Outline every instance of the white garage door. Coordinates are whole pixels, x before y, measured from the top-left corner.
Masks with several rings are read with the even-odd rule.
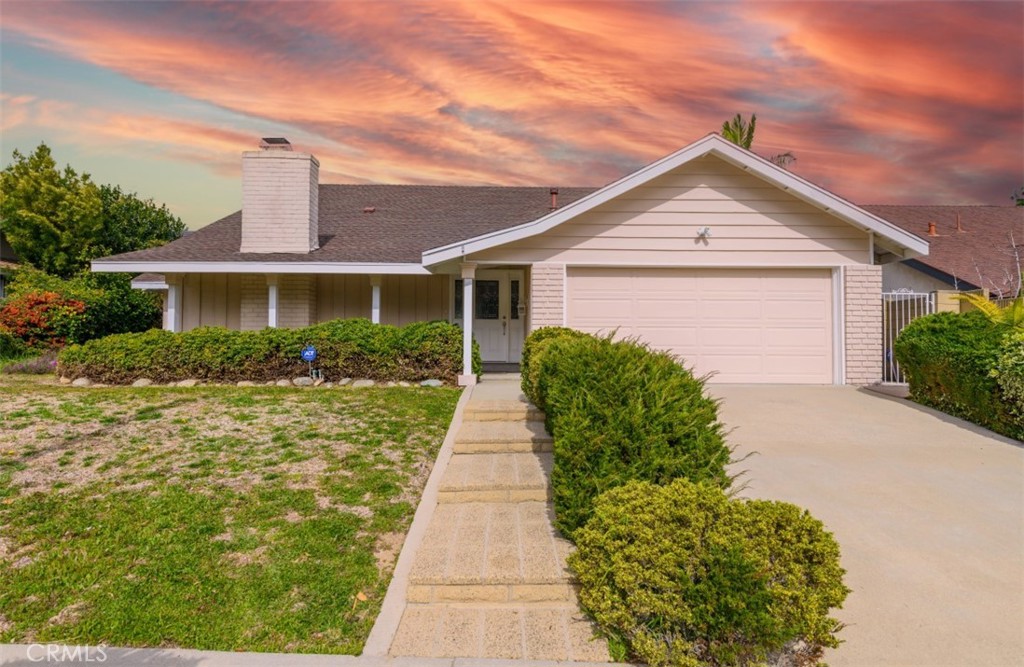
[[[827,270],[785,269],[658,269],[570,268],[568,272],[567,325],[591,333],[618,331],[618,336],[634,336],[679,356],[699,374],[714,372],[713,383],[832,383],[832,343],[831,272]]]

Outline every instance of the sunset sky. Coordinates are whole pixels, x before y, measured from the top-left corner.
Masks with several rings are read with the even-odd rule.
[[[27,153],[44,140],[60,161],[164,203],[194,228],[240,208],[240,151],[255,148],[260,136],[284,136],[321,159],[321,182],[549,185],[602,185],[701,137],[738,112],[759,115],[755,150],[765,155],[789,150],[798,158],[791,170],[858,203],[980,203],[1010,205],[1010,194],[1024,183],[1024,2],[502,2],[123,2],[4,1],[0,5],[0,147],[5,165],[15,148]]]

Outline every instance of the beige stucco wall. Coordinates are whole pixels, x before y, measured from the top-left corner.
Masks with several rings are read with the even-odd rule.
[[[882,266],[863,265],[859,266],[849,266],[844,269],[844,308],[846,357],[845,362],[846,384],[865,385],[880,382],[882,375],[882,310],[881,306]]]
[[[882,289],[887,292],[896,291],[902,289],[908,289],[914,292],[928,293],[938,290],[947,290],[952,289],[949,285],[901,262],[893,262],[882,265]]]
[[[469,256],[478,261],[537,262],[600,265],[738,267],[825,267],[869,262],[869,235],[778,188],[713,156],[695,160],[542,234]],[[709,226],[712,235],[704,241],[697,238],[697,229]]]

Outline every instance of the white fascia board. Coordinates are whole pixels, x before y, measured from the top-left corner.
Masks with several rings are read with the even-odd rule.
[[[95,272],[123,272],[136,273],[141,272],[164,273],[259,273],[282,274],[377,274],[400,275],[428,275],[432,273],[418,263],[348,263],[314,262],[214,262],[132,261],[117,261],[95,260],[91,264],[91,270]]]
[[[568,205],[530,222],[433,249],[423,252],[423,266],[430,266],[542,233],[697,158],[713,154],[742,169],[746,170],[839,218],[885,237],[916,254],[928,254],[927,242],[760,157],[735,145],[716,134],[710,134],[700,140]]]
[[[168,284],[163,281],[141,281],[131,280],[131,287],[135,289],[146,290],[168,290]]]

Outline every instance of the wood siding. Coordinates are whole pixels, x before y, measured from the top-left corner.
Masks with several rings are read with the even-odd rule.
[[[201,326],[219,326],[238,330],[241,325],[241,276],[234,274],[190,274],[183,277],[182,286],[182,329],[187,331]]]
[[[691,266],[832,266],[868,262],[868,234],[715,157],[709,156],[689,163],[545,233],[472,255],[474,261],[540,262],[579,264]],[[708,226],[712,235],[705,241],[698,238],[697,229]]]
[[[409,275],[389,275],[383,277],[381,289],[381,322],[385,324],[403,325],[418,321],[448,320],[450,309],[450,289],[451,277],[446,275],[419,276]]]

